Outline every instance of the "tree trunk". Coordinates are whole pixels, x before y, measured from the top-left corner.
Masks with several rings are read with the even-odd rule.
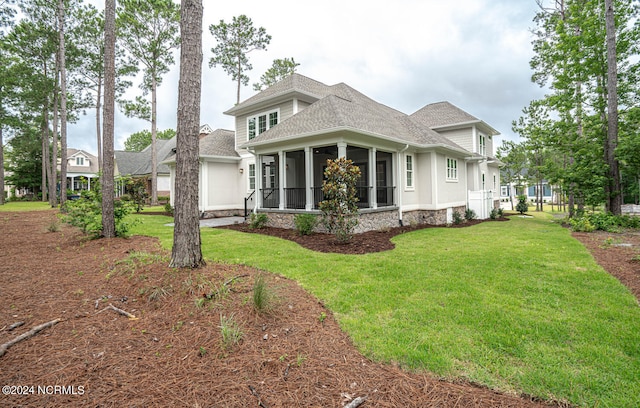
[[[199,192],[198,188],[199,170],[199,132],[201,93],[202,31],[202,0],[182,0],[180,27],[182,41],[180,60],[180,74],[178,96],[175,195],[175,223],[171,267],[186,267],[195,268],[205,265],[202,255],[199,222]]]
[[[101,119],[100,121],[102,105],[101,107],[102,90],[101,86],[102,82],[102,78],[98,78],[97,90],[96,105],[96,135],[97,149],[98,167],[98,171],[101,172],[103,167],[103,161],[102,145],[101,124]]]
[[[156,82],[155,73],[152,80],[152,85],[151,128],[152,126],[151,133],[152,138],[151,149],[151,205],[158,205],[157,190],[157,82]]]
[[[50,165],[49,146],[49,133],[48,110],[48,98],[45,98],[45,102],[43,108],[43,114],[41,131],[42,145],[42,171],[41,176],[42,178],[41,183],[42,201],[44,202],[48,201],[48,186],[47,188],[48,175],[50,174],[50,170],[48,166]]]
[[[53,135],[52,140],[53,140],[51,153],[49,183],[49,202],[52,208],[57,206],[57,168],[58,146],[57,142],[58,128],[59,89],[58,75],[60,68],[59,52],[56,57],[56,77],[54,89],[53,112]]]
[[[66,103],[67,99],[66,90],[66,61],[64,25],[64,0],[59,0],[58,5],[59,38],[60,56],[60,93],[61,127],[61,139],[60,143],[61,147],[61,166],[60,175],[61,179],[60,200],[60,205],[63,206],[66,200],[67,194],[66,177],[67,179],[67,137],[66,133],[67,127],[67,120]]]
[[[0,184],[3,188],[3,190],[0,194],[0,205],[5,205],[5,189],[4,191],[5,184],[4,161],[4,152],[3,131],[3,127],[0,123]]]
[[[115,0],[105,0],[105,21],[104,70],[105,74],[104,87],[103,130],[103,173],[101,182],[102,192],[102,235],[106,238],[112,238],[116,236],[114,210],[114,124],[115,102],[115,44],[116,40],[115,27]]]
[[[58,99],[59,95],[58,90],[58,84],[56,80],[54,96],[53,107],[52,145],[51,152],[51,160],[48,162],[50,167],[49,182],[49,202],[52,208],[57,206],[57,166],[58,148],[57,144],[58,138],[57,139],[58,131]]]
[[[616,30],[613,0],[605,0],[606,41],[607,47],[607,108],[608,112],[607,119],[607,132],[606,149],[607,155],[609,190],[609,210],[615,215],[621,215],[622,198],[621,189],[619,165],[615,152],[618,140],[618,117],[617,72],[616,35]]]

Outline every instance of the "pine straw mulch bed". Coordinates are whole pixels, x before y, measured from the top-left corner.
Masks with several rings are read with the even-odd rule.
[[[272,314],[257,314],[250,306],[249,296],[257,271],[243,266],[211,264],[198,271],[168,269],[168,254],[160,249],[156,239],[143,237],[88,241],[75,229],[61,224],[55,232],[47,231],[56,221],[56,211],[21,213],[0,213],[0,345],[40,324],[60,318],[61,322],[10,348],[0,359],[0,385],[26,386],[27,395],[0,395],[0,406],[47,407],[175,406],[180,407],[340,407],[357,397],[368,396],[362,407],[532,407],[545,405],[526,397],[506,395],[465,383],[451,383],[420,373],[410,373],[394,366],[372,362],[358,352],[325,307],[292,281],[276,275],[265,275],[270,286],[278,289],[280,300]],[[222,346],[220,317],[232,317],[242,327],[243,337],[239,344]],[[110,304],[137,316],[135,321],[105,308]],[[22,326],[9,331],[12,323],[25,322]]]

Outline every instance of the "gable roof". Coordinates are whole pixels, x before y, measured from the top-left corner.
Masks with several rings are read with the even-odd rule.
[[[99,169],[97,157],[81,149],[67,148],[67,160],[73,157],[78,156],[83,156],[89,160],[89,166],[83,166],[67,165],[67,173],[98,173]]]
[[[427,105],[410,115],[416,121],[435,130],[441,129],[454,128],[476,124],[481,126],[483,130],[492,136],[500,134],[499,132],[484,122],[447,101],[443,101]]]

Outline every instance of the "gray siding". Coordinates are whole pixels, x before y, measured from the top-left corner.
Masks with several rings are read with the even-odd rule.
[[[470,152],[473,152],[473,131],[471,127],[467,128],[445,131],[439,131],[439,133]]]

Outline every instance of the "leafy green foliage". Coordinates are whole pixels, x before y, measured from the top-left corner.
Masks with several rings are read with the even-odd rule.
[[[313,214],[303,213],[305,214],[297,214],[294,218],[294,222],[296,229],[300,235],[310,235],[318,223],[318,218]]]
[[[260,229],[266,227],[266,226],[268,222],[268,218],[267,214],[261,213],[252,213],[250,217],[249,224],[249,228],[254,229]]]
[[[640,229],[640,217],[625,215],[618,216],[610,213],[600,212],[594,212],[590,213],[585,213],[578,217],[569,220],[569,224],[574,231],[589,232],[596,230],[618,233],[625,229]]]
[[[319,203],[319,207],[322,213],[322,222],[325,227],[330,233],[334,233],[339,242],[345,243],[351,240],[354,228],[358,225],[358,209],[357,204],[358,200],[357,195],[356,184],[361,175],[359,167],[354,165],[351,160],[342,157],[335,160],[327,160],[327,166],[324,173],[325,179],[323,182],[322,190],[324,194],[324,200]]]
[[[141,178],[128,178],[125,183],[125,190],[134,206],[136,212],[139,213],[142,209],[149,197],[147,190],[147,183],[145,179]]]
[[[146,129],[141,131],[131,134],[124,143],[125,151],[132,151],[139,152],[143,150],[147,147],[151,145],[152,141],[152,136],[149,130]],[[176,131],[173,129],[165,129],[167,130],[157,132],[157,139],[168,140],[172,138],[176,135]]]
[[[61,217],[63,222],[80,228],[84,233],[88,234],[93,238],[99,238],[102,234],[102,199],[101,190],[96,182],[96,189],[88,191],[82,191],[79,199],[66,201],[64,206],[65,212]],[[137,222],[126,218],[132,211],[132,206],[129,201],[117,200],[114,203],[114,213],[116,232],[116,236],[123,237],[128,236],[129,230]]]
[[[522,195],[518,196],[518,203],[516,207],[516,211],[517,211],[521,214],[528,212],[529,204],[528,206],[527,198],[525,195]]]
[[[452,216],[452,220],[453,224],[457,225],[461,224],[464,220],[464,218],[460,212],[458,211],[453,211]]]
[[[253,85],[253,89],[256,91],[261,91],[266,88],[267,88],[292,74],[296,72],[296,67],[301,64],[296,63],[294,59],[285,58],[283,59],[278,59],[274,60],[272,66],[260,77],[260,82]]]
[[[468,222],[477,218],[477,216],[474,210],[467,208],[465,211],[465,218]]]

